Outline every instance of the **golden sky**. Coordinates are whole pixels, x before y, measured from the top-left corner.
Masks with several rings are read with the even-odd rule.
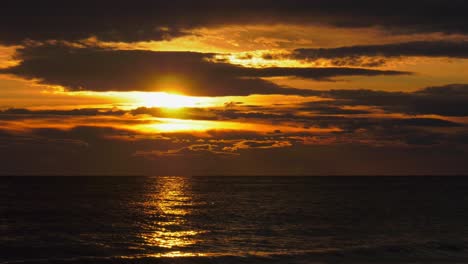
[[[433,1],[422,7],[418,1],[407,3],[400,1],[385,2],[378,5],[357,1],[353,6],[347,1],[277,1],[226,2],[202,1],[196,5],[187,1],[129,3],[122,12],[120,4],[82,3],[71,9],[57,1],[24,7],[12,3],[5,6],[11,13],[0,20],[0,73],[0,156],[11,164],[0,170],[0,174],[209,174],[250,175],[263,174],[312,175],[321,174],[457,174],[467,173],[468,77],[468,24],[462,10],[468,6],[460,1],[452,5],[442,1]],[[437,10],[436,17],[426,15],[426,10]],[[81,16],[72,16],[77,9]]]

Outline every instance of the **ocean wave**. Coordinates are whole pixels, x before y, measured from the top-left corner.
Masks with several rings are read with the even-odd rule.
[[[163,254],[145,254],[121,256],[99,257],[78,257],[72,258],[38,259],[16,260],[12,261],[0,262],[2,264],[40,264],[44,263],[57,264],[73,264],[77,263],[84,264],[125,264],[136,263],[149,264],[168,263],[191,264],[215,264],[219,263],[226,264],[242,263],[247,264],[252,263],[289,263],[293,264],[318,263],[379,263],[383,262],[388,263],[417,263],[421,262],[438,263],[468,263],[468,247],[464,242],[450,241],[429,241],[422,243],[396,244],[373,246],[354,247],[342,249],[334,249],[303,251],[279,252],[245,252],[240,254],[198,253],[171,252]]]

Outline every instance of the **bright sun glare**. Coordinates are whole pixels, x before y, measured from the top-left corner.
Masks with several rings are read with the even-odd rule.
[[[137,101],[142,105],[146,107],[159,107],[177,109],[175,108],[190,107],[195,107],[199,106],[204,103],[202,98],[191,97],[175,94],[171,94],[164,92],[157,92],[153,93],[145,93],[137,95]]]

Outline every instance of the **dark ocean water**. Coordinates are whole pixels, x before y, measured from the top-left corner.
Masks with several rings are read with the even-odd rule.
[[[0,263],[468,263],[468,178],[455,177],[62,177],[2,177],[0,183]]]

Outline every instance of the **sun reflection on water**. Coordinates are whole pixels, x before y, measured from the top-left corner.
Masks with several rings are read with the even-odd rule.
[[[151,193],[150,201],[148,201],[147,208],[151,208],[149,212],[156,215],[158,220],[153,223],[148,231],[140,234],[148,246],[158,248],[173,249],[173,251],[153,254],[154,256],[167,257],[194,256],[198,256],[198,253],[180,251],[180,249],[197,244],[200,240],[197,236],[205,232],[202,230],[197,230],[191,227],[188,218],[192,211],[191,206],[193,202],[190,190],[190,179],[181,177],[158,177],[155,192]]]

